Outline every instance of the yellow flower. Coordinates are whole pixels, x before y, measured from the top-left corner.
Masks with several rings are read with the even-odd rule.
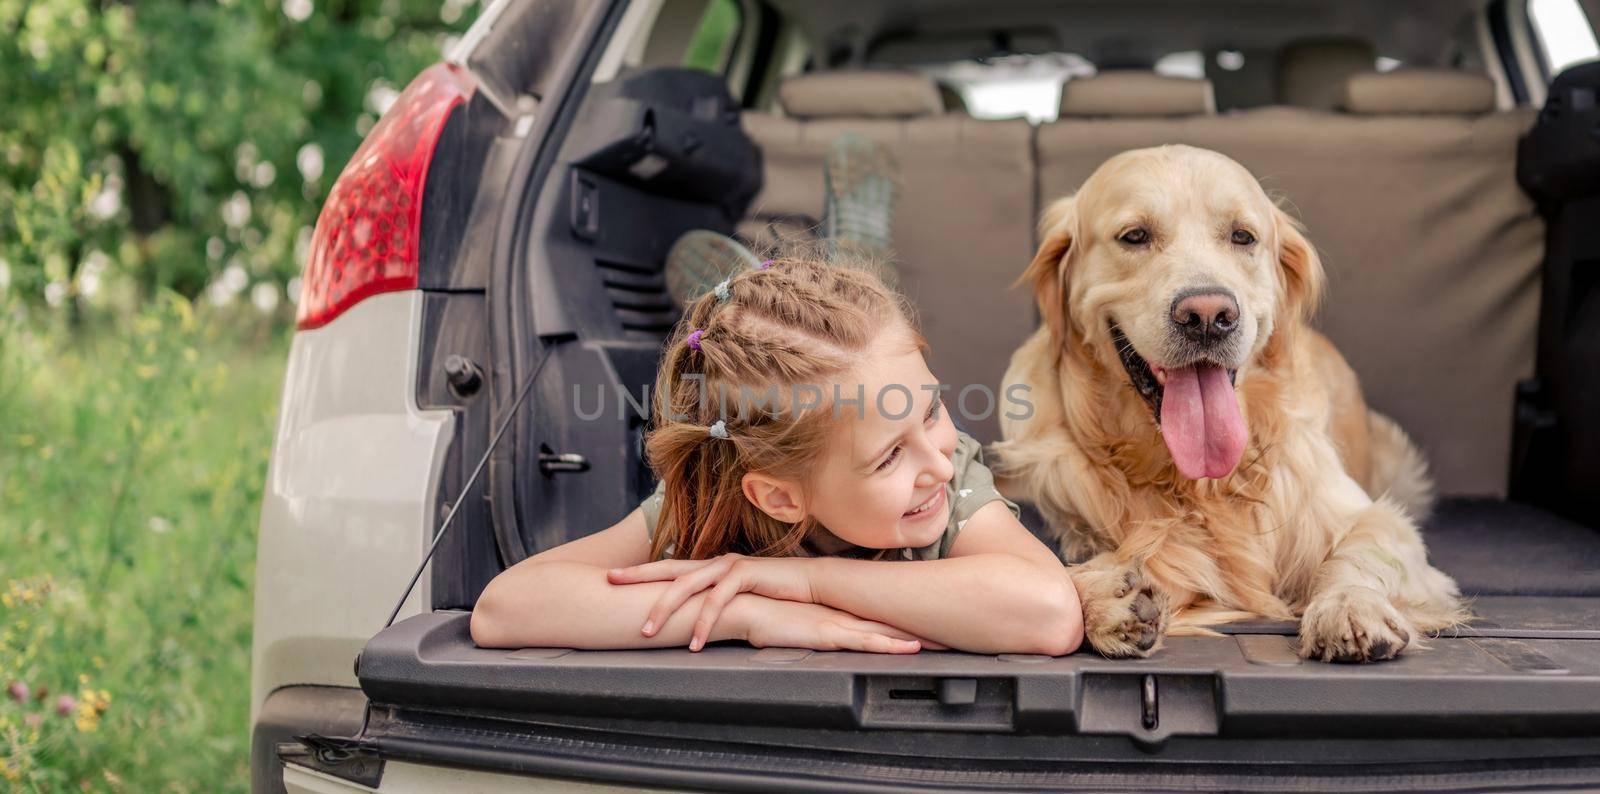
[[[21,776],[21,769],[12,765],[4,758],[0,758],[0,776],[6,780],[12,782],[16,782],[20,780]]]
[[[0,594],[0,601],[5,607],[10,608],[14,607],[15,603],[13,596],[9,593]]]

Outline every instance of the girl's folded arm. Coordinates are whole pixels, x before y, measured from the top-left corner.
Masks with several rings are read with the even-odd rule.
[[[650,546],[642,512],[636,509],[613,527],[530,557],[499,574],[485,589],[472,612],[471,631],[475,643],[484,647],[552,646],[597,649],[683,646],[689,641],[692,614],[670,620],[653,636],[646,637],[639,631],[644,616],[667,584],[618,585],[609,584],[605,573],[609,568],[643,563],[649,560]],[[742,630],[737,609],[731,619],[711,639],[732,639]]]
[[[617,649],[689,646],[694,620],[707,593],[697,594],[647,636],[641,629],[647,615],[672,581],[613,584],[608,581],[607,569],[641,564],[650,554],[643,514],[637,509],[615,526],[532,557],[501,573],[488,585],[476,604],[470,623],[473,641],[484,648],[565,647],[584,649]],[[708,641],[739,639],[762,645],[855,650],[890,653],[916,652],[917,644],[904,632],[819,605],[782,602],[752,593],[739,594],[726,605],[725,618],[703,638]]]
[[[1023,527],[1002,503],[995,500],[977,511],[968,521],[944,559],[916,562],[882,562],[834,558],[813,559],[812,587],[819,602],[961,650],[983,653],[1039,653],[1061,656],[1076,650],[1083,638],[1082,613],[1076,590],[1058,558]]]

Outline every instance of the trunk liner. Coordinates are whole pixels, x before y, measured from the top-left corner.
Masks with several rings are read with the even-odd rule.
[[[1217,637],[1173,637],[1150,659],[1112,661],[1085,652],[1063,657],[925,652],[912,657],[715,645],[695,655],[682,649],[644,651],[488,650],[472,646],[467,612],[421,614],[378,633],[363,651],[357,672],[376,719],[362,737],[393,757],[432,758],[429,741],[406,743],[412,730],[480,752],[505,740],[471,737],[551,735],[561,725],[618,736],[666,735],[687,742],[743,740],[769,749],[831,746],[833,751],[924,755],[943,742],[955,753],[999,763],[1114,757],[1166,761],[1236,758],[1287,765],[1323,763],[1342,741],[1339,764],[1527,758],[1600,746],[1600,596],[1482,594],[1474,598],[1474,623],[1383,664],[1345,665],[1304,662],[1294,654],[1294,624],[1270,622],[1231,624]],[[1437,562],[1475,593],[1499,593],[1491,576],[1501,570],[1533,583],[1533,567],[1563,566],[1560,591],[1584,593],[1595,573],[1578,565],[1595,533],[1540,512],[1500,503],[1473,501],[1444,504],[1428,532]],[[1495,541],[1495,525],[1542,552],[1495,556],[1476,547]],[[1571,543],[1570,554],[1557,554],[1544,543]]]

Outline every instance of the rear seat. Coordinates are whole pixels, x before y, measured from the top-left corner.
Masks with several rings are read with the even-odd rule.
[[[942,111],[937,89],[918,74],[875,72],[820,73],[790,79],[779,94],[788,117],[748,114],[745,127],[766,151],[766,186],[754,205],[757,216],[801,215],[814,220],[822,211],[822,160],[832,139],[851,130],[888,145],[902,164],[906,183],[895,229],[904,288],[918,306],[934,352],[931,367],[945,383],[997,385],[1011,354],[1036,323],[1030,295],[1007,287],[1032,256],[1034,219],[1043,203],[1076,190],[1092,171],[1118,151],[1167,143],[1186,143],[1220,151],[1242,162],[1287,209],[1305,222],[1329,272],[1331,290],[1318,322],[1360,373],[1370,404],[1396,418],[1424,448],[1445,495],[1504,496],[1515,382],[1532,374],[1544,225],[1515,183],[1515,142],[1535,115],[1529,109],[1495,113],[1493,85],[1480,75],[1405,69],[1345,77],[1339,96],[1343,111],[1280,106],[1216,116],[1209,82],[1113,71],[1065,84],[1060,120],[1031,131],[1024,121],[979,121]],[[985,442],[997,438],[993,417],[967,429]],[[1290,92],[1315,105],[1303,87]]]
[[[745,130],[764,148],[765,185],[752,208],[754,223],[742,227],[748,236],[763,237],[761,227],[767,219],[819,218],[823,207],[823,162],[830,143],[843,132],[854,132],[886,146],[897,157],[904,179],[893,230],[902,289],[918,308],[922,326],[933,350],[929,365],[936,376],[957,389],[977,383],[996,391],[1011,353],[1036,326],[1031,296],[1008,286],[1032,257],[1033,229],[1037,212],[1031,126],[1024,120],[980,121],[958,113],[947,114],[934,81],[916,73],[872,71],[814,73],[791,78],[780,87],[779,100],[787,116],[745,114]],[[982,420],[961,422],[967,431],[985,443],[999,438],[996,414]],[[974,393],[966,404],[971,412],[983,412],[987,402]],[[958,393],[950,393],[947,404],[955,410]],[[994,410],[1006,410],[1002,399]]]
[[[1318,323],[1357,369],[1371,405],[1395,417],[1425,449],[1443,494],[1503,496],[1509,457],[1514,384],[1532,373],[1544,226],[1514,181],[1516,139],[1532,120],[1532,111],[1494,112],[1494,88],[1487,78],[1462,72],[1404,71],[1361,74],[1346,80],[1342,113],[1279,107],[1215,116],[1200,110],[1174,118],[1084,118],[1069,112],[1037,132],[1041,200],[1072,193],[1103,160],[1126,149],[1180,142],[1221,151],[1242,163],[1306,225],[1330,275],[1330,289]],[[1153,100],[1170,105],[1171,81],[1151,75]],[[1205,89],[1194,80],[1190,109]],[[1069,111],[1074,88],[1069,82],[1062,110]],[[1141,94],[1123,78],[1126,95]]]

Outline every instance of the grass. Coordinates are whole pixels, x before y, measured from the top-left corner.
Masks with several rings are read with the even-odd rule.
[[[287,346],[287,331],[238,311],[199,312],[183,299],[167,294],[130,317],[94,318],[71,330],[57,316],[30,316],[0,299],[0,558],[0,706],[0,789],[30,791],[222,792],[247,789],[250,638],[255,536]]]

